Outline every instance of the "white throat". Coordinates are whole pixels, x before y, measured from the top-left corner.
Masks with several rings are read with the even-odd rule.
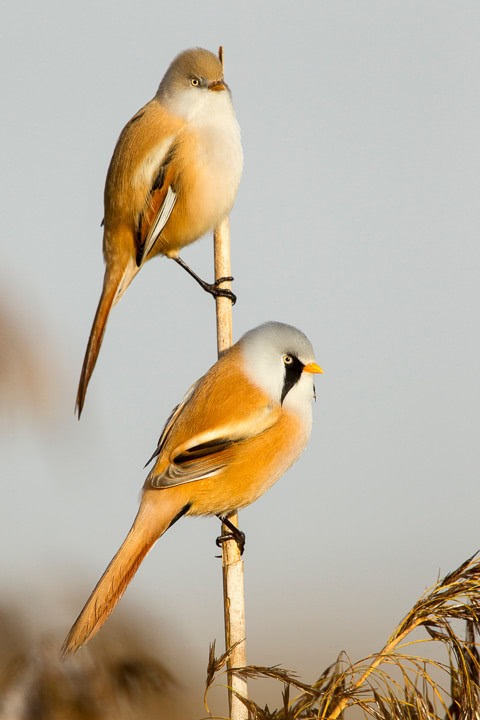
[[[227,90],[217,92],[206,89],[199,90],[194,88],[186,88],[188,89],[177,90],[164,98],[165,105],[170,112],[179,117],[196,126],[201,126],[207,124],[226,123],[230,123],[232,119],[236,121],[229,91]]]

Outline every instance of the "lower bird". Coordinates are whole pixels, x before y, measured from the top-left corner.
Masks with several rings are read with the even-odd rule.
[[[228,521],[229,515],[253,502],[272,486],[299,457],[310,437],[312,420],[311,404],[315,395],[313,374],[324,372],[315,361],[311,343],[301,331],[290,325],[277,322],[268,322],[249,331],[218,360],[189,390],[167,420],[152,459],[155,463],[145,482],[139,510],[128,535],[96,586],[70,631],[63,645],[64,655],[72,654],[95,635],[113,610],[150,548],[183,515],[215,515]]]

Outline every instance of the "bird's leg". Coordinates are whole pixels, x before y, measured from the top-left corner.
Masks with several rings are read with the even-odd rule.
[[[245,544],[246,539],[245,534],[230,521],[227,516],[217,515],[221,522],[228,528],[230,532],[224,534],[217,537],[216,542],[217,546],[221,547],[222,543],[232,539],[232,538],[236,541],[241,555],[243,555]]]
[[[234,277],[228,276],[219,278],[213,283],[208,283],[200,278],[180,257],[174,257],[173,259],[195,279],[198,284],[207,292],[215,297],[219,296],[229,298],[234,306],[237,299],[235,294],[230,290],[217,287],[224,281],[232,281]]]

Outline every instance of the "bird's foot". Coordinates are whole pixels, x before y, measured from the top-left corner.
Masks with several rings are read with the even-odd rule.
[[[216,538],[216,543],[219,548],[223,543],[233,539],[235,540],[242,556],[245,548],[246,537],[244,533],[232,523],[230,521],[227,517],[218,515],[217,516],[228,529],[230,531],[221,535]]]
[[[237,298],[235,294],[229,289],[218,287],[224,282],[231,282],[234,278],[231,276],[227,276],[216,279],[214,283],[207,283],[203,281],[200,283],[205,291],[211,294],[215,297],[225,297],[231,300],[233,306],[236,304]]]
[[[231,300],[233,306],[236,303],[237,297],[230,289],[220,288],[219,285],[224,282],[229,282],[233,281],[233,276],[228,276],[222,277],[211,283],[206,282],[201,278],[178,256],[178,257],[173,258],[182,268],[188,272],[205,291],[215,297],[225,297]]]

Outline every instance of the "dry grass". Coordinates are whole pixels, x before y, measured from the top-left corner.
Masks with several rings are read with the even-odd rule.
[[[93,649],[87,648],[65,662],[60,659],[60,639],[44,639],[38,642],[32,642],[24,620],[14,607],[0,609],[0,720],[156,720],[161,717],[176,720],[184,717],[189,704],[183,701],[183,688],[160,661],[151,654],[149,636],[144,627],[124,612],[123,620],[114,622],[114,628],[98,640]]]
[[[309,720],[364,717],[379,720],[480,720],[480,660],[476,641],[479,631],[480,585],[480,561],[473,557],[426,592],[403,619],[380,651],[354,663],[343,653],[311,684],[300,681],[294,673],[278,667],[247,666],[235,672],[250,680],[264,678],[282,684],[282,706],[274,710],[259,705],[252,700],[243,699],[252,720]],[[60,662],[57,644],[45,643],[35,649],[20,652],[15,662],[9,661],[0,675],[0,720],[125,720],[191,717],[184,704],[186,685],[179,692],[169,673],[148,651],[148,640],[133,643],[124,636],[114,653],[111,646],[98,644],[94,655],[84,651],[65,663]],[[206,704],[211,687],[224,679],[228,653],[216,658],[212,645],[207,671]],[[28,645],[28,641],[9,621],[0,632],[7,645]]]
[[[352,664],[344,653],[310,685],[299,681],[294,673],[277,667],[248,666],[237,670],[238,675],[248,678],[271,678],[283,685],[283,706],[273,711],[245,698],[240,698],[248,708],[251,720],[303,720],[363,717],[379,720],[480,720],[480,661],[475,638],[479,632],[480,586],[480,562],[473,556],[424,594],[403,619],[380,651]],[[207,709],[208,691],[226,662],[226,655],[216,659],[212,645],[208,666],[205,699]]]
[[[0,719],[11,720],[130,720],[159,717],[153,708],[159,697],[163,697],[168,690],[170,679],[158,662],[146,657],[124,658],[94,658],[87,653],[65,663],[61,662],[57,646],[49,643],[43,643],[11,665],[8,672],[3,678],[0,707]]]

